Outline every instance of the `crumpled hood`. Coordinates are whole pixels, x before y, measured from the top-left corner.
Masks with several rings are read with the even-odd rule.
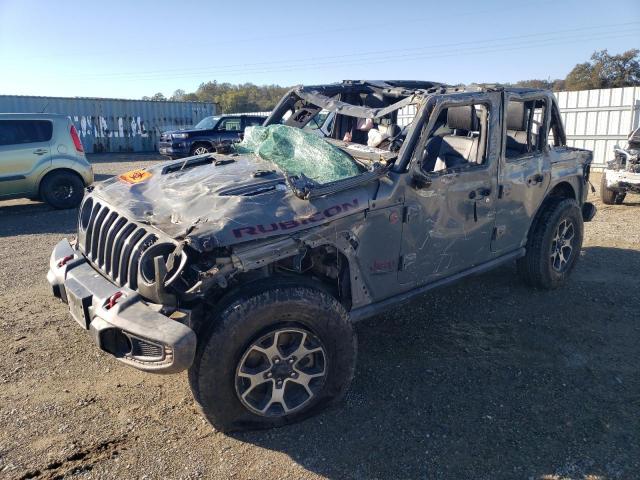
[[[254,155],[215,155],[192,157],[186,160],[165,162],[143,171],[128,172],[95,185],[94,194],[131,219],[154,227],[175,239],[186,239],[196,250],[209,250],[213,248],[302,230],[361,211],[368,207],[369,191],[364,187],[352,188],[323,197],[307,200],[299,199],[285,183],[283,173],[277,166]]]

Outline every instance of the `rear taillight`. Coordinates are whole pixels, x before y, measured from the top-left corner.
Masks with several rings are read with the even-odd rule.
[[[70,130],[70,134],[74,144],[75,148],[78,152],[84,152],[83,146],[77,131],[74,125],[71,125]]]

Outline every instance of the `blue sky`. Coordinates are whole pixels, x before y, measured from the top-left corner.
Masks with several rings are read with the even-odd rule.
[[[139,98],[159,91],[169,96],[177,87],[191,92],[204,81],[270,83],[287,85],[331,82],[349,78],[438,80],[449,83],[502,82],[533,78],[563,78],[576,63],[587,60],[593,51],[606,48],[614,54],[640,45],[640,1],[634,0],[477,1],[433,2],[406,0],[401,2],[291,1],[250,1],[220,2],[192,0],[166,2],[142,0],[110,0],[103,2],[54,0],[0,0],[0,94],[5,94]]]

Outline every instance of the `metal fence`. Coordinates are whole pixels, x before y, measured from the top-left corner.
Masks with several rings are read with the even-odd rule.
[[[625,144],[628,134],[640,125],[640,87],[628,87],[622,88],[565,92],[556,92],[556,96],[567,135],[567,143],[571,146],[588,149],[594,151],[594,167],[602,167],[607,159],[612,158],[614,144]]]
[[[58,113],[68,115],[74,122],[87,152],[133,152],[156,151],[159,138],[163,131],[191,126],[207,116],[215,115],[216,107],[213,103],[194,102],[154,101],[89,98],[70,98],[0,95],[0,113]]]

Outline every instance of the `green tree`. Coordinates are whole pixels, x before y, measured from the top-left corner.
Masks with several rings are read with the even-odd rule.
[[[165,101],[167,100],[165,96],[160,92],[157,93],[150,97],[148,96],[144,96],[143,95],[142,100],[155,101]]]
[[[184,101],[184,98],[186,94],[184,90],[182,89],[176,89],[172,95],[171,94],[170,100],[175,101]]]
[[[241,84],[219,83],[215,80],[200,84],[196,91],[191,93],[186,93],[182,90],[176,90],[170,98],[172,100],[209,102],[218,104],[222,113],[264,111],[272,110],[288,88],[275,85],[257,85],[250,83]],[[153,97],[142,97],[149,100],[157,99],[157,94]]]
[[[640,49],[632,49],[617,55],[610,55],[607,50],[597,51],[592,54],[590,61],[578,64],[570,71],[565,80],[565,88],[569,90],[597,89],[623,87],[640,85]]]

